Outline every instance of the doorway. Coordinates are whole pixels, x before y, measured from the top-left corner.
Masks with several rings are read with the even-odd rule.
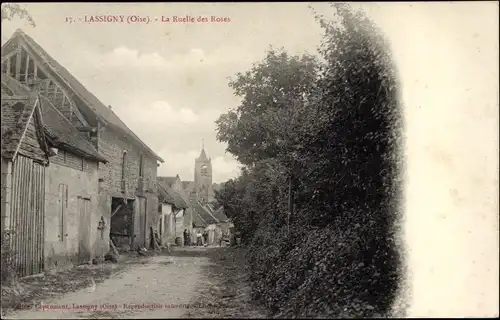
[[[91,200],[88,198],[78,197],[78,212],[79,216],[78,233],[78,263],[81,264],[86,263],[91,261],[91,222]]]
[[[134,242],[133,236],[134,224],[134,208],[135,200],[129,200],[125,201],[125,199],[116,197],[112,197],[110,227],[110,237],[116,247],[122,247],[126,245],[130,246],[132,249]]]
[[[137,246],[137,245],[147,247],[148,242],[147,231],[147,226],[146,221],[147,217],[146,213],[147,205],[147,199],[142,197],[137,197],[137,208],[136,213],[134,216],[134,237],[136,241],[134,245]]]

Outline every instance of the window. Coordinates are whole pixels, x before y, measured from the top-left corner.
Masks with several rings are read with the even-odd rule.
[[[139,177],[143,177],[144,175],[144,162],[143,155],[140,155],[139,168]]]
[[[208,173],[207,165],[202,165],[201,168],[200,173],[201,171],[201,175],[207,175]]]
[[[91,138],[98,137],[98,129],[99,128],[95,127],[94,128],[93,127],[89,133],[89,135]]]

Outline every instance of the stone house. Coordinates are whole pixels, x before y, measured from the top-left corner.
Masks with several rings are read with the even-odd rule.
[[[202,233],[207,230],[208,234],[208,244],[210,245],[215,243],[217,228],[218,221],[212,214],[209,208],[205,205],[198,201],[194,201],[190,203],[190,204],[193,209],[194,213],[194,234],[198,231]],[[195,234],[194,236],[194,241],[196,241]]]
[[[176,228],[175,227],[176,233],[175,237],[181,237],[182,245],[186,245],[184,243],[183,231],[187,230],[191,235],[193,231],[193,211],[189,203],[189,198],[183,188],[181,179],[178,174],[176,177],[157,177],[158,185],[162,185],[166,190],[168,190],[172,197],[176,199],[177,203],[180,203],[184,206],[182,212],[181,210],[177,211],[175,218]]]
[[[216,210],[209,204],[203,204],[199,202],[191,203],[194,213],[193,226],[195,234],[198,231],[202,233],[207,230],[208,234],[208,245],[216,245],[223,236],[230,235],[234,225],[230,219],[225,214],[222,207]]]
[[[189,207],[186,201],[171,187],[163,183],[160,179],[157,186],[158,194],[160,219],[159,219],[157,228],[162,244],[168,243],[173,244],[176,238],[180,237],[183,245],[184,220],[186,217],[186,210]]]
[[[173,211],[173,204],[168,200],[162,199],[163,195],[162,196],[163,190],[161,187],[158,187],[159,199],[159,213],[160,217],[158,223],[157,229],[159,237],[160,237],[161,245],[173,244],[175,240],[175,219]]]
[[[135,247],[148,245],[150,227],[158,223],[156,184],[157,167],[163,160],[133,133],[119,117],[112,111],[111,107],[107,107],[89,91],[30,37],[18,29],[2,47],[2,71],[27,86],[36,81],[44,80],[45,85],[40,88],[40,94],[48,99],[57,109],[93,146],[108,162],[98,164],[98,216],[103,218],[100,226],[106,228],[102,239],[106,247],[101,249],[106,253],[111,234],[115,241]]]
[[[107,162],[69,121],[56,108],[49,99],[34,92],[24,85],[8,75],[2,73],[2,159],[10,154],[3,149],[16,144],[20,146],[18,153],[12,159],[12,164],[5,170],[2,162],[2,214],[3,230],[10,229],[19,232],[14,236],[12,245],[19,258],[16,262],[20,276],[39,273],[45,270],[62,268],[81,263],[90,262],[95,256],[100,254],[104,246],[98,227],[100,219],[97,208],[97,196],[98,164]],[[37,102],[33,108],[31,103],[24,105],[23,113],[33,112],[32,118],[28,125],[24,135],[13,134],[4,134],[9,127],[9,116],[16,116],[16,109],[20,110],[19,103],[12,105],[7,101],[16,101],[15,96],[30,96]],[[46,156],[33,160],[31,164],[26,159],[26,150],[27,140],[30,147],[44,152]],[[21,173],[30,177],[29,182],[20,183]],[[26,238],[27,230],[34,231]],[[27,202],[24,194],[31,194]],[[31,202],[36,205],[24,207]],[[37,140],[34,139],[33,133],[37,133]]]

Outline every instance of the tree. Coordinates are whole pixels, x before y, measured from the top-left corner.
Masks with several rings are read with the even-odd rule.
[[[217,120],[218,130],[217,139],[228,144],[227,151],[233,154],[242,163],[250,166],[267,159],[279,159],[287,169],[288,181],[288,210],[291,215],[293,211],[293,203],[294,175],[297,150],[303,147],[299,138],[300,128],[303,124],[303,114],[300,110],[308,112],[307,107],[311,101],[310,95],[316,81],[319,64],[315,57],[305,54],[301,56],[291,56],[283,50],[278,51],[271,48],[263,61],[253,66],[251,70],[244,73],[238,73],[236,79],[229,84],[234,90],[235,94],[244,100],[238,108],[223,115]]]
[[[294,148],[294,127],[299,124],[293,116],[296,106],[307,103],[307,97],[316,79],[318,62],[314,57],[309,55],[297,56],[291,56],[282,50],[278,51],[271,48],[263,61],[253,66],[251,70],[244,73],[238,73],[235,79],[230,82],[229,86],[233,89],[236,96],[242,97],[243,101],[240,106],[219,117],[216,123],[218,127],[217,139],[228,144],[227,151],[233,154],[241,163],[251,166],[260,160],[278,157],[285,160],[293,154]]]
[[[218,139],[228,143],[228,150],[247,166],[240,176],[218,197],[234,216],[235,225],[250,239],[249,263],[252,270],[252,292],[260,294],[261,301],[286,317],[330,316],[335,317],[386,315],[395,297],[401,269],[395,241],[395,226],[399,216],[401,188],[401,146],[402,112],[398,102],[396,73],[386,41],[374,24],[362,14],[343,4],[335,4],[336,20],[330,21],[316,17],[326,32],[319,53],[325,63],[317,63],[315,58],[296,58],[271,50],[265,59],[229,84],[244,101],[236,108],[218,119]],[[297,214],[290,218],[290,233],[284,219],[287,179],[292,172],[295,179]]]
[[[22,8],[19,4],[11,3],[2,3],[1,10],[1,16],[2,22],[7,21],[5,20],[10,21],[16,17],[20,19],[24,19],[33,27],[37,26],[36,25],[32,17],[25,8]]]

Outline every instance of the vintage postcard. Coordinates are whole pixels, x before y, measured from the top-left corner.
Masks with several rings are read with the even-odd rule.
[[[2,319],[128,318],[305,318],[498,317],[499,285],[498,124],[499,57],[498,2],[350,2],[38,3],[2,3],[1,59],[1,229]]]

